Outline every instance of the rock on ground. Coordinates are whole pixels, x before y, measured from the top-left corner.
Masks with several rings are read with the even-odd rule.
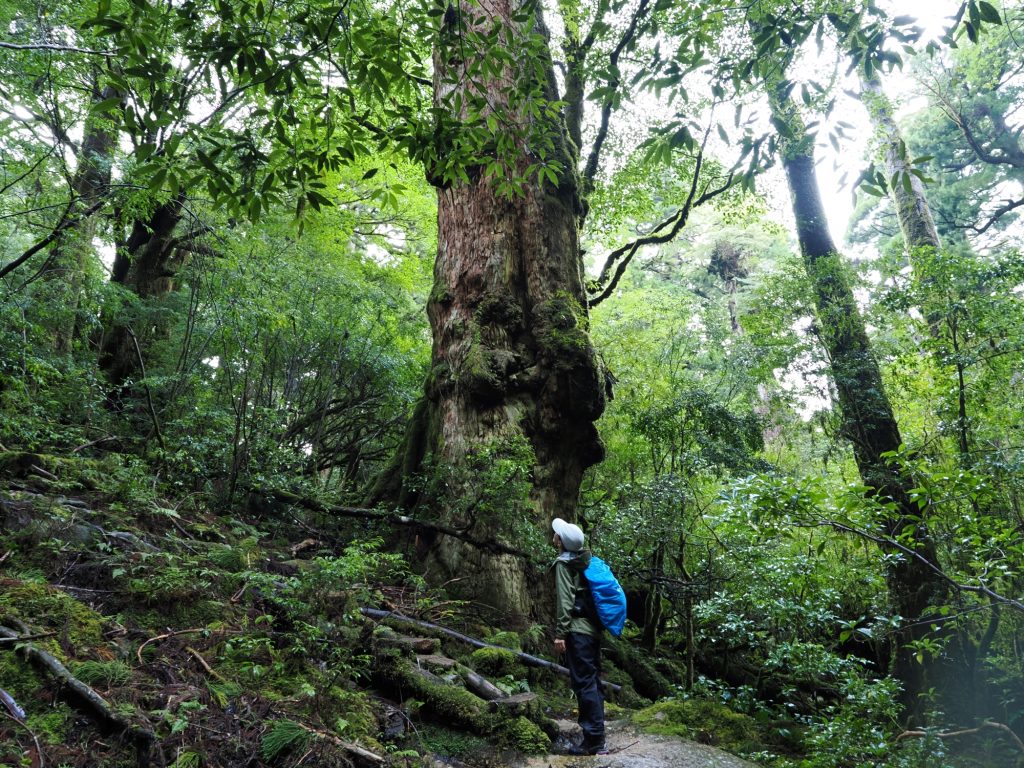
[[[669,736],[646,734],[639,731],[625,720],[614,720],[606,723],[606,742],[611,754],[591,757],[577,757],[556,754],[526,758],[515,768],[609,768],[755,768],[754,764],[710,746]],[[564,734],[573,734],[578,739],[578,728],[573,722],[559,721]],[[559,739],[556,747],[567,740]]]

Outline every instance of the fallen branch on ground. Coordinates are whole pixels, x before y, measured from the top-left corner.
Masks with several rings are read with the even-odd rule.
[[[1004,732],[1021,752],[1024,752],[1024,742],[1008,725],[987,720],[977,727],[948,732],[932,732],[921,730],[911,730],[905,731],[896,737],[896,742],[909,738],[918,738],[932,736],[942,739],[976,734],[987,728],[992,728]]]
[[[355,744],[340,739],[334,735],[311,727],[302,723],[297,723],[302,729],[320,738],[330,742],[341,748],[350,754],[355,759],[361,761],[365,764],[376,766],[383,766],[386,762],[385,758]]]
[[[16,648],[15,652],[35,666],[51,673],[61,685],[73,694],[72,703],[95,720],[101,728],[110,731],[121,731],[130,735],[134,743],[140,768],[145,768],[149,765],[151,752],[156,740],[155,734],[150,730],[133,724],[128,718],[115,712],[99,694],[90,687],[72,675],[68,669],[54,656],[30,643],[26,643]],[[20,637],[18,633],[4,626],[0,626],[0,637],[12,639]]]
[[[488,648],[506,651],[514,654],[520,661],[528,666],[549,669],[565,676],[569,676],[569,670],[565,667],[556,663],[519,651],[487,643],[445,627],[405,616],[394,612],[361,607],[360,610],[362,614],[374,619],[388,619],[412,624],[427,629],[440,632],[477,648]],[[621,686],[602,680],[602,686],[609,690],[617,692],[621,690]]]

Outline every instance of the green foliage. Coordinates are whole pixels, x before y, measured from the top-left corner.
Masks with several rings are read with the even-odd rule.
[[[488,676],[494,676],[501,677],[509,674],[514,671],[518,664],[518,660],[513,652],[498,648],[478,648],[470,655],[473,668]]]
[[[89,686],[108,688],[123,685],[131,678],[131,668],[123,662],[117,661],[84,661],[73,664],[72,669],[74,676]]]
[[[202,764],[202,756],[199,752],[183,751],[175,758],[174,762],[170,764],[169,768],[199,768]]]
[[[289,720],[275,720],[261,739],[261,756],[267,760],[273,760],[286,751],[300,751],[309,741],[310,733],[299,724]]]
[[[418,728],[418,735],[423,748],[431,753],[443,758],[454,758],[466,762],[477,756],[488,754],[490,747],[490,743],[479,735],[428,724]]]

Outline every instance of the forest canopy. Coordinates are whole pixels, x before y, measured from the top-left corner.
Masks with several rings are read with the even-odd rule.
[[[87,0],[78,4],[0,0],[0,700],[0,763],[88,765],[234,765],[369,764],[454,757],[482,766],[481,747],[546,754],[571,703],[554,673],[504,653],[551,656],[551,520],[576,520],[628,593],[628,628],[603,651],[621,709],[639,725],[705,741],[769,767],[1024,765],[1024,68],[1024,14],[1018,4],[965,0],[933,20],[892,0],[768,0],[740,5],[662,0],[214,0]],[[487,639],[489,647],[449,660],[451,633],[414,652],[385,625],[397,615]],[[78,720],[45,674],[26,671],[49,659],[92,692],[91,722]],[[540,697],[492,713],[481,691]],[[465,683],[438,692],[441,670],[419,675],[427,655]]]

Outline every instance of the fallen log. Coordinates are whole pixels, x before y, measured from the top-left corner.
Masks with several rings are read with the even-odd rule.
[[[16,653],[35,666],[52,674],[67,691],[71,692],[71,703],[90,717],[104,730],[110,732],[118,731],[130,735],[136,747],[138,768],[148,768],[156,738],[154,732],[134,724],[124,716],[115,712],[105,700],[92,688],[76,678],[56,657],[29,642],[25,642],[14,649]],[[6,627],[0,625],[0,637],[15,640],[22,640],[24,636]]]
[[[465,666],[459,665],[457,669],[467,689],[486,701],[493,701],[506,697],[505,692],[500,689],[484,677]]]
[[[405,616],[396,612],[360,607],[361,613],[368,617],[378,619],[387,619],[410,624],[441,633],[477,648],[490,648],[506,651],[513,654],[525,665],[539,668],[548,669],[564,676],[569,676],[569,670],[565,667],[556,663],[519,651],[491,644],[439,625]],[[621,686],[602,680],[602,686],[609,690],[617,692],[621,690]]]

